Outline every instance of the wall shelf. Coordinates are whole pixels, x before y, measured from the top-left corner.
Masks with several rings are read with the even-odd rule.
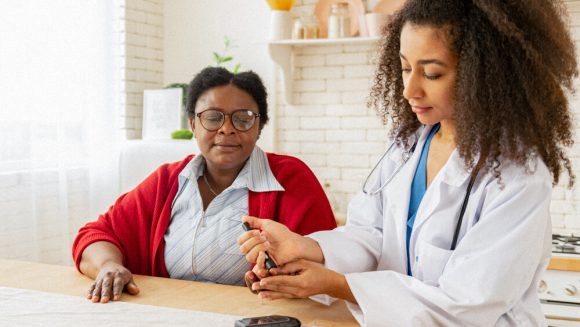
[[[270,41],[268,44],[269,55],[277,65],[281,68],[285,99],[287,104],[292,104],[293,90],[292,67],[292,51],[293,47],[322,46],[345,45],[370,44],[378,42],[381,37],[354,37],[350,38],[324,39],[293,40],[295,39],[287,40]]]

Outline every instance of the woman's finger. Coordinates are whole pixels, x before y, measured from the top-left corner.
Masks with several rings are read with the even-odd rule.
[[[112,274],[107,274],[103,280],[103,282],[101,288],[101,298],[100,302],[102,303],[106,303],[112,298],[113,280],[113,276],[110,275]]]
[[[265,262],[266,256],[264,251],[260,251],[257,258],[256,263],[253,268],[252,270],[256,276],[260,279],[270,276],[269,272],[268,271],[265,266]]]
[[[100,298],[102,281],[103,280],[99,279],[95,282],[95,286],[92,293],[91,301],[94,303],[96,303],[100,301]]]
[[[239,237],[238,241],[239,248],[242,253],[245,254],[249,253],[254,248],[259,246],[267,241],[265,237],[261,235],[259,231],[255,230],[247,232],[244,234],[252,233],[251,237],[247,238],[244,238],[245,235],[243,234]],[[240,239],[245,239],[245,241],[241,243],[239,243]]]
[[[116,275],[113,284],[113,299],[114,301],[118,301],[120,298],[124,287],[124,285],[125,287],[123,278],[119,275]]]
[[[267,242],[267,241],[254,247],[245,255],[246,260],[251,263],[256,263],[258,259],[259,253],[267,250],[270,244],[271,243]]]
[[[131,277],[130,281],[127,284],[127,292],[132,295],[136,295],[139,294],[140,290],[134,281],[132,277]]]
[[[267,290],[288,293],[293,293],[297,290],[301,290],[304,286],[301,277],[298,276],[280,275],[278,276],[273,276],[262,279],[259,283],[260,290]]]
[[[251,271],[247,271],[244,277],[244,280],[246,285],[252,293],[257,294],[258,294],[258,292],[253,290],[252,287],[253,284],[259,282],[259,278]]]
[[[270,274],[273,275],[293,275],[298,273],[306,268],[305,265],[304,260],[301,259],[296,261],[288,263],[282,266],[277,267],[270,270]]]
[[[236,242],[240,247],[241,248],[243,244],[255,237],[259,237],[260,235],[260,231],[258,230],[252,230],[245,232],[238,237]]]
[[[262,226],[264,222],[269,221],[269,219],[261,219],[256,217],[250,216],[243,216],[242,218],[242,222],[248,223],[249,226],[253,229],[258,229],[258,230],[262,229]]]
[[[89,289],[87,298],[90,299],[92,298],[94,289],[95,289],[95,283],[93,283]]]
[[[258,295],[260,299],[269,301],[273,300],[282,299],[290,299],[295,298],[297,297],[291,294],[278,292],[270,291],[264,290],[266,291],[261,291]]]

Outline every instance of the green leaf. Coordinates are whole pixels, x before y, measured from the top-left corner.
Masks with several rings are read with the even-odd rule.
[[[222,63],[228,62],[234,59],[230,56],[231,57],[222,57]]]
[[[238,63],[233,69],[233,74],[237,74],[240,68],[241,64]]]
[[[218,65],[221,61],[221,54],[220,56],[217,52],[213,52],[214,62],[216,62]]]

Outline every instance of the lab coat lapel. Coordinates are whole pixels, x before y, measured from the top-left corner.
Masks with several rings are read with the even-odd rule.
[[[455,149],[446,163],[428,188],[424,196],[418,209],[416,218],[414,224],[413,230],[419,230],[426,221],[432,217],[437,208],[438,204],[447,201],[456,201],[459,205],[463,199],[464,191],[467,187],[467,185],[470,175],[458,153]],[[453,194],[461,195],[455,199],[443,198]]]

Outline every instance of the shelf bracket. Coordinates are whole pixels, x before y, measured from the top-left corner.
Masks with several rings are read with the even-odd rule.
[[[293,79],[291,59],[292,46],[287,44],[268,44],[269,53],[274,62],[278,65],[281,71],[284,94],[284,97],[287,104],[292,104],[293,94],[293,84],[292,77]]]

